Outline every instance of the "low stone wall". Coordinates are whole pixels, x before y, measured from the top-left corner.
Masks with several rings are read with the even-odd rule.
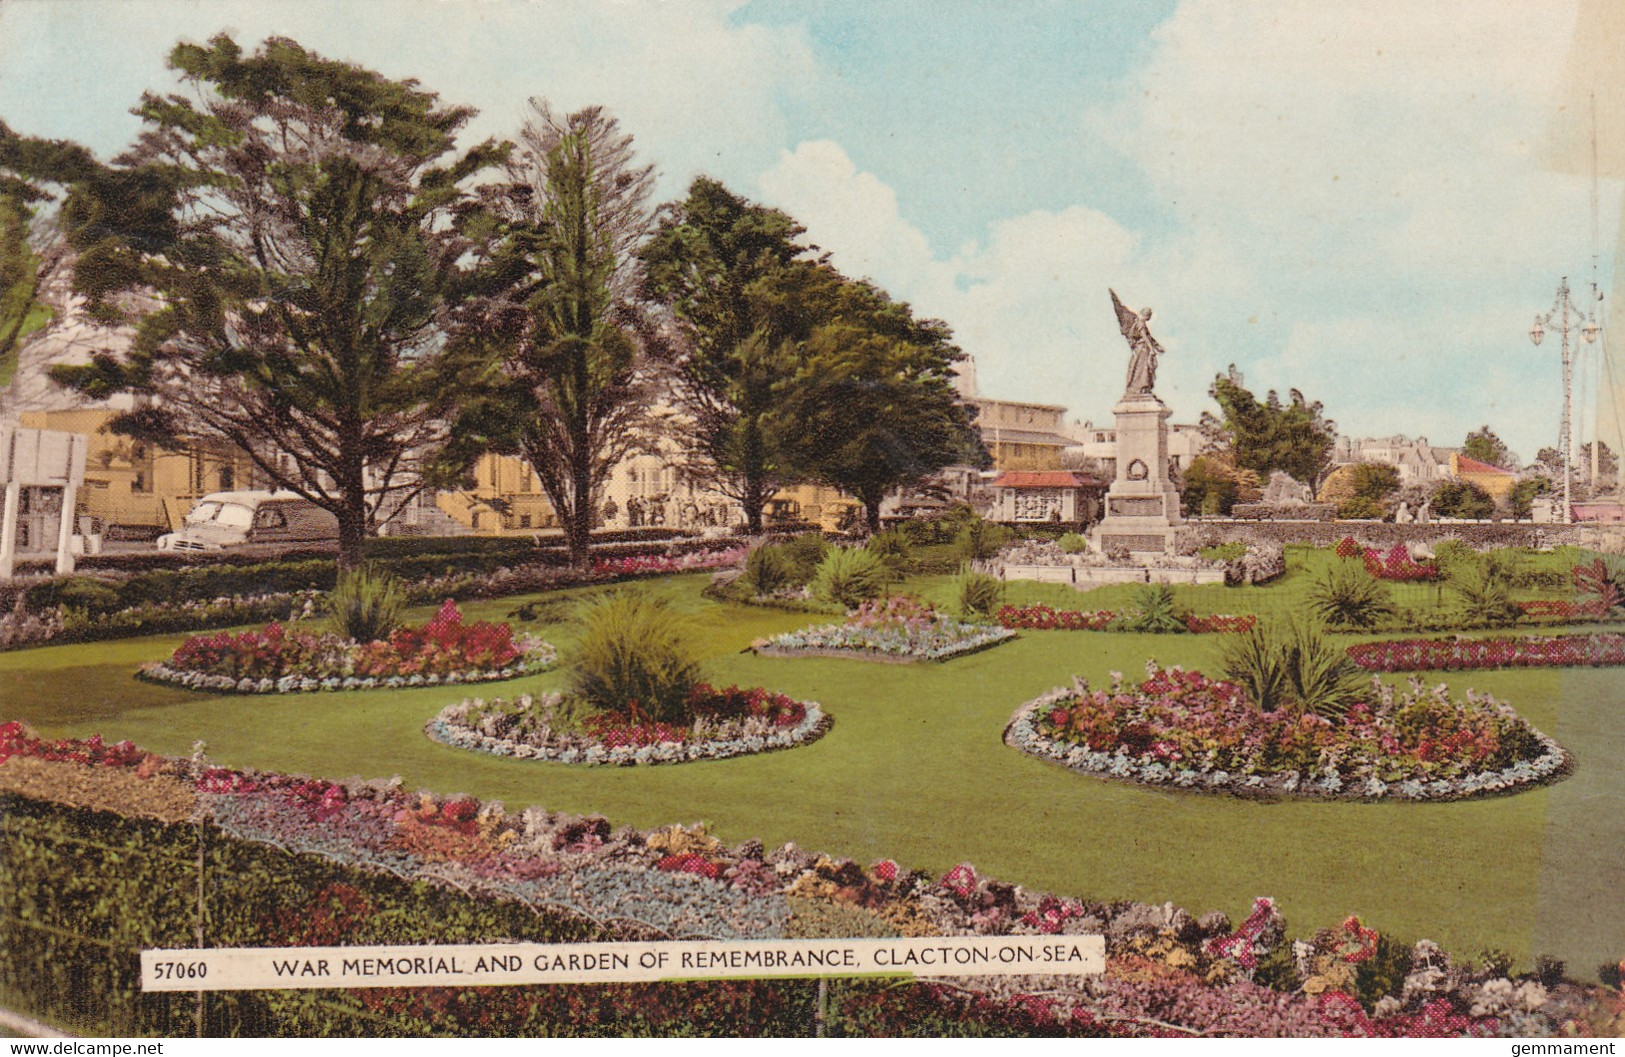
[[[1625,531],[1612,527],[1546,524],[1436,521],[1425,524],[1399,524],[1371,521],[1320,522],[1316,521],[1257,521],[1206,519],[1189,524],[1203,546],[1229,542],[1334,545],[1346,536],[1377,547],[1390,547],[1397,543],[1437,542],[1446,539],[1459,539],[1473,546],[1508,546],[1539,547],[1572,544],[1599,550],[1615,551],[1625,548]]]
[[[1295,504],[1261,503],[1238,504],[1233,507],[1233,518],[1273,521],[1330,521],[1336,518],[1337,507],[1334,503],[1299,503]]]
[[[1081,590],[1109,584],[1127,583],[1204,584],[1225,583],[1224,568],[1189,569],[1129,567],[1124,568],[1055,566],[1051,565],[1004,565],[999,574],[1005,579],[1069,584]]]

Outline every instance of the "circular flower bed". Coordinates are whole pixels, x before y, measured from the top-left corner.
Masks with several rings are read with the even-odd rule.
[[[989,648],[1014,637],[1014,632],[1000,626],[962,622],[936,612],[927,604],[914,596],[898,595],[862,604],[844,624],[809,627],[753,643],[755,653],[773,656],[827,656],[898,662],[922,660],[943,660]]]
[[[760,688],[745,690],[733,686],[719,690],[703,683],[690,689],[684,712],[692,719],[685,725],[657,722],[635,714],[597,712],[576,723],[568,717],[569,705],[560,695],[522,696],[515,701],[468,699],[448,706],[424,727],[429,738],[445,745],[506,756],[587,765],[644,765],[724,758],[797,747],[817,739],[829,728],[829,719],[816,703],[798,701]]]
[[[481,622],[465,625],[455,604],[447,600],[435,617],[420,628],[397,630],[386,639],[362,644],[331,633],[289,632],[278,623],[236,635],[224,633],[188,638],[167,661],[142,666],[138,678],[196,690],[232,693],[283,693],[428,686],[502,680],[546,670],[557,661],[553,645],[529,636],[515,636],[510,625]]]
[[[1342,720],[1335,723],[1314,714],[1266,713],[1253,706],[1237,686],[1176,668],[1162,669],[1148,662],[1148,678],[1138,686],[1093,691],[1082,679],[1021,706],[1005,733],[1007,744],[1087,773],[1148,784],[1260,797],[1437,800],[1501,793],[1553,780],[1569,771],[1569,754],[1503,704],[1468,690],[1465,701],[1455,701],[1443,684],[1427,692],[1416,679],[1404,693],[1375,683],[1370,699],[1351,705]]]

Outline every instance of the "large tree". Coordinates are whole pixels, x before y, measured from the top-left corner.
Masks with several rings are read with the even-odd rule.
[[[458,344],[482,350],[501,366],[507,382],[484,424],[492,447],[522,455],[531,464],[564,528],[572,563],[585,564],[602,485],[614,465],[650,442],[650,406],[656,392],[648,351],[659,342],[637,302],[639,276],[635,251],[652,227],[647,202],[653,182],[652,168],[635,164],[631,140],[607,112],[594,106],[565,116],[533,99],[531,117],[519,135],[519,149],[508,166],[509,186],[490,200],[499,224],[478,314]]]
[[[686,470],[742,504],[750,532],[761,532],[763,506],[779,486],[788,463],[768,426],[788,394],[781,380],[796,371],[802,343],[819,320],[840,277],[813,257],[813,248],[799,241],[805,230],[785,213],[741,199],[715,180],[703,176],[692,183],[685,199],[662,208],[656,233],[642,251],[647,297],[668,307],[682,326],[686,346],[676,359],[673,373],[691,449],[697,457]]]
[[[1217,376],[1208,393],[1221,408],[1219,417],[1204,411],[1200,425],[1211,449],[1230,453],[1237,468],[1253,471],[1265,480],[1273,470],[1280,470],[1315,489],[1330,466],[1330,454],[1335,436],[1335,423],[1323,417],[1321,402],[1309,402],[1299,390],[1292,389],[1284,404],[1273,389],[1262,402],[1245,386],[1242,374],[1232,364],[1227,374]]]
[[[53,209],[64,186],[92,178],[102,170],[90,153],[76,144],[21,136],[0,121],[0,388],[6,383],[15,365],[15,353],[22,336],[43,323],[49,312],[38,297],[40,283],[60,255],[59,247],[47,254],[36,233],[53,225],[39,223],[41,209]]]
[[[786,400],[773,422],[781,443],[802,475],[839,489],[862,502],[869,532],[880,529],[880,503],[891,490],[919,485],[947,465],[986,463],[986,454],[972,425],[972,410],[961,401],[953,383],[954,365],[965,357],[952,343],[949,328],[938,320],[916,320],[908,307],[865,282],[840,283],[824,321],[810,333],[797,374],[786,382]]]
[[[1465,439],[1462,451],[1464,456],[1495,467],[1514,471],[1518,469],[1516,456],[1512,453],[1487,423],[1479,429],[1469,432]]]
[[[58,369],[58,379],[96,396],[124,390],[152,397],[145,409],[117,424],[123,430],[174,443],[223,440],[245,451],[265,477],[332,512],[339,522],[341,567],[359,564],[363,538],[425,485],[431,468],[456,462],[454,415],[458,393],[480,382],[480,365],[447,345],[442,327],[444,300],[459,288],[467,245],[458,221],[467,202],[466,181],[502,158],[507,148],[488,141],[460,154],[453,141],[473,110],[441,106],[434,92],[308,52],[290,39],[271,39],[251,56],[224,34],[203,45],[179,44],[168,59],[190,94],[144,94],[138,112],[147,124],[136,146],[103,177],[77,186],[64,211],[65,226],[80,250],[74,282],[104,312],[139,303],[139,334],[127,356],[100,355],[87,367]]]

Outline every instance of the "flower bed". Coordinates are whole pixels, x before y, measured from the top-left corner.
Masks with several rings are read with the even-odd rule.
[[[555,729],[550,720],[559,695],[533,699],[528,694],[513,702],[467,699],[444,708],[424,729],[431,739],[450,746],[506,756],[585,765],[645,765],[725,758],[796,747],[820,738],[829,728],[829,719],[816,703],[802,702],[758,688],[745,691],[735,686],[720,690],[701,683],[692,689],[685,710],[695,718],[687,725],[674,725],[641,718],[602,713],[588,718],[576,731]]]
[[[1558,623],[1591,622],[1604,620],[1609,614],[1612,607],[1605,602],[1595,600],[1578,602],[1567,600],[1527,600],[1516,603],[1525,616],[1535,620],[1546,620]]]
[[[556,662],[556,651],[550,644],[528,636],[514,636],[511,626],[480,621],[466,626],[454,602],[447,600],[435,617],[420,628],[397,630],[386,640],[360,644],[331,633],[291,633],[275,622],[261,630],[232,635],[223,633],[187,639],[167,661],[144,665],[138,674],[144,679],[198,690],[243,693],[282,693],[438,685],[500,680],[543,671]]]
[[[1441,572],[1437,565],[1416,563],[1408,549],[1402,542],[1393,546],[1386,556],[1374,549],[1361,549],[1364,564],[1368,573],[1378,579],[1403,582],[1434,581],[1440,578]],[[1350,546],[1359,547],[1346,537],[1337,547],[1337,555],[1346,556]]]
[[[1013,629],[1038,630],[1111,631],[1119,614],[1109,610],[1093,611],[1057,610],[1042,604],[1024,606],[1004,605],[998,611],[995,618],[1002,627]],[[1252,629],[1258,618],[1254,615],[1201,615],[1186,613],[1182,617],[1186,630],[1191,633],[1242,633]]]
[[[618,578],[667,574],[724,568],[741,564],[748,553],[749,547],[739,546],[719,551],[695,551],[674,555],[640,555],[594,560],[591,567],[594,575]]]
[[[1625,635],[1599,633],[1578,635],[1509,637],[1474,639],[1414,639],[1361,643],[1347,647],[1350,658],[1365,669],[1382,672],[1545,667],[1608,667],[1625,665]]]
[[[883,859],[868,866],[803,851],[791,843],[770,852],[757,840],[729,847],[701,828],[613,829],[603,817],[551,813],[537,806],[509,815],[499,803],[405,791],[397,782],[332,781],[211,767],[205,760],[155,757],[124,744],[43,741],[13,722],[1,726],[0,791],[44,824],[72,825],[73,814],[43,814],[37,805],[61,789],[168,783],[188,789],[213,850],[225,842],[263,843],[355,871],[335,898],[281,909],[239,940],[240,945],[357,944],[374,912],[398,914],[409,923],[467,900],[513,903],[590,926],[593,939],[697,938],[758,939],[828,935],[1103,935],[1107,970],[1098,977],[984,977],[901,985],[894,981],[830,981],[828,1016],[840,1033],[973,1032],[986,1025],[1038,1034],[1377,1036],[1583,1035],[1607,1028],[1620,1009],[1610,989],[1509,978],[1503,968],[1454,964],[1434,943],[1400,947],[1354,918],[1293,944],[1275,900],[1261,897],[1238,926],[1218,912],[1196,918],[1177,907],[1059,897],[991,879],[963,862],[938,878]],[[61,874],[97,895],[155,856],[150,836],[133,831],[122,870],[97,872],[69,847],[52,859],[54,843],[14,860],[31,881]],[[463,989],[452,1009],[502,1018],[507,1004],[536,1001],[518,988]],[[403,1003],[428,1012],[442,1007],[443,988],[401,991]],[[605,1028],[635,1030],[639,1022],[628,1008],[605,1009]],[[117,843],[126,832],[102,815],[94,839]],[[369,884],[379,874],[426,883],[408,888]],[[190,908],[171,901],[175,929],[188,927]],[[435,1030],[469,1029],[454,1017],[432,1024]],[[71,772],[71,783],[43,779],[53,768]],[[382,1008],[375,1014],[386,1028],[398,1024]]]
[[[1312,714],[1292,715],[1259,712],[1237,686],[1176,668],[1162,669],[1148,661],[1146,680],[1136,687],[1114,686],[1111,691],[1093,690],[1082,680],[1044,695],[1020,708],[1005,733],[1007,744],[1087,773],[1148,784],[1249,796],[1365,799],[1441,800],[1506,792],[1550,781],[1568,772],[1569,756],[1557,743],[1529,726],[1512,708],[1469,690],[1463,703],[1452,699],[1444,685],[1426,693],[1414,679],[1407,693],[1376,683],[1370,700],[1352,705],[1338,724]]]
[[[959,621],[939,613],[913,596],[900,595],[862,604],[844,624],[809,627],[753,643],[755,653],[773,656],[829,656],[905,663],[920,660],[944,660],[989,648],[1014,637],[1014,632],[1004,627]]]
[[[996,614],[996,618],[1000,625],[1008,629],[1045,630],[1106,631],[1118,615],[1113,611],[1105,610],[1095,611],[1059,610],[1040,604],[1017,606],[1007,604],[1000,607]]]

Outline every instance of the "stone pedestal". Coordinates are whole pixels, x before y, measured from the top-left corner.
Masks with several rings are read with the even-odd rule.
[[[1179,497],[1168,475],[1168,419],[1172,412],[1152,393],[1126,395],[1113,409],[1116,422],[1116,476],[1106,496],[1103,520],[1091,531],[1093,547],[1104,552],[1123,548],[1133,554],[1174,554],[1176,529],[1182,522]]]

